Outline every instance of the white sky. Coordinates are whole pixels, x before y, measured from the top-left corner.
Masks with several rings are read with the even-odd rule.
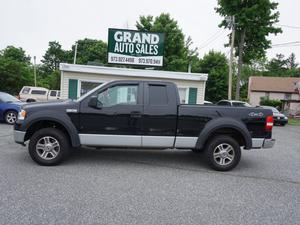
[[[158,16],[161,12],[170,13],[171,17],[177,20],[185,35],[191,36],[195,46],[199,47],[206,46],[198,51],[201,57],[211,49],[218,50],[227,54],[229,50],[224,48],[224,43],[228,43],[227,35],[229,32],[217,27],[221,19],[215,12],[214,8],[217,4],[217,0],[116,0],[109,1],[93,0],[6,0],[0,0],[0,49],[4,48],[8,45],[13,45],[25,49],[27,54],[31,56],[37,55],[37,61],[41,60],[44,53],[48,46],[48,42],[56,40],[61,44],[64,49],[70,49],[72,44],[78,39],[89,38],[101,39],[107,42],[107,31],[109,27],[118,28],[126,28],[135,29],[135,23],[138,19],[140,15],[151,15]],[[299,12],[300,2],[295,0],[276,0],[279,2],[280,20],[280,24],[300,27]],[[283,33],[275,37],[270,37],[274,44],[295,41],[300,41],[300,29],[283,28]],[[281,53],[287,56],[294,51],[300,62],[300,46],[275,48],[268,50],[268,57],[273,57],[277,53]],[[208,41],[212,36],[217,38],[207,46]]]

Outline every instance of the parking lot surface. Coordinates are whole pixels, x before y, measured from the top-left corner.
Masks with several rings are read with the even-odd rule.
[[[295,225],[300,223],[300,127],[295,126],[275,127],[273,136],[277,141],[274,149],[242,151],[242,159],[237,168],[229,172],[219,172],[213,171],[206,166],[202,154],[196,154],[189,151],[168,150],[160,151],[156,150],[110,149],[93,150],[89,149],[83,149],[74,153],[71,158],[60,166],[52,167],[40,167],[31,160],[26,148],[14,143],[11,126],[0,124],[0,224],[67,224],[71,225],[80,224],[192,224],[216,225],[221,224],[265,224],[288,224]]]

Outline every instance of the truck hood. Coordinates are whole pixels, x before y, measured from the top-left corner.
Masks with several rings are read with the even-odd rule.
[[[61,100],[63,101],[58,101],[40,102],[36,102],[23,105],[22,108],[28,112],[33,112],[37,111],[50,110],[59,111],[64,110],[68,108],[77,108],[78,103],[71,100]]]

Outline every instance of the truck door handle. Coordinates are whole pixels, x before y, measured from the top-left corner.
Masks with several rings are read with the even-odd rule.
[[[141,116],[141,112],[139,111],[133,111],[130,113],[130,117],[135,118],[140,118]]]

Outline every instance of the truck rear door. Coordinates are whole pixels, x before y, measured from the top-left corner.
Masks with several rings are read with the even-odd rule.
[[[144,112],[143,116],[142,137],[142,147],[173,147],[176,132],[177,110],[177,95],[175,87],[173,84],[166,82],[167,83],[162,82],[148,81],[144,83]]]

